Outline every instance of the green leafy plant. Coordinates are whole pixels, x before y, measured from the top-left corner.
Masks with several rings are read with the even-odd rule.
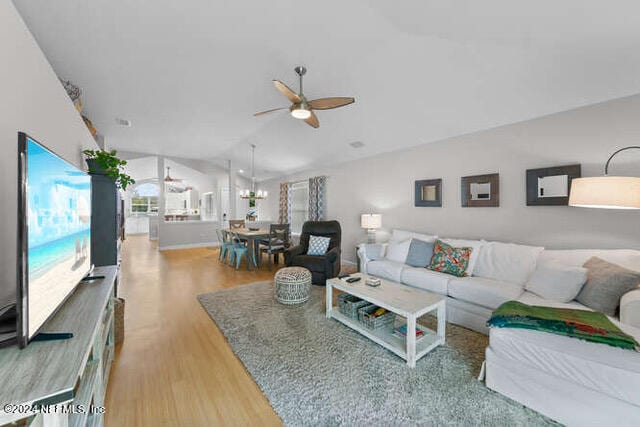
[[[135,180],[125,173],[123,172],[123,168],[127,163],[127,161],[119,159],[116,155],[117,154],[116,150],[107,151],[103,150],[84,150],[83,153],[90,160],[95,160],[95,163],[103,170],[96,170],[90,166],[88,171],[98,173],[104,172],[105,174],[113,179],[117,187],[123,190],[126,190],[127,186],[135,183]]]

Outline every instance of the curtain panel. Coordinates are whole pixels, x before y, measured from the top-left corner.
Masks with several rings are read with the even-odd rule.
[[[324,220],[325,216],[325,198],[326,180],[326,176],[317,176],[309,179],[309,203],[308,216],[310,221],[317,221]]]
[[[279,210],[279,224],[291,224],[291,212],[292,208],[291,193],[291,183],[285,182],[280,183]]]

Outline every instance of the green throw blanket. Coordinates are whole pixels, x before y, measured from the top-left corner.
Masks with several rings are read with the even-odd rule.
[[[624,333],[617,327],[602,313],[583,310],[554,308],[539,306],[531,306],[515,301],[510,301],[503,304],[495,310],[487,324],[494,327],[507,328],[519,328],[547,332],[565,336],[577,338],[592,342],[601,343],[620,348],[638,350],[639,344],[634,338]]]

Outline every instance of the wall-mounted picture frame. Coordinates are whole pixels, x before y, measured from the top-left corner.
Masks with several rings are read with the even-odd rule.
[[[442,179],[430,179],[426,180],[415,180],[415,207],[442,207]]]
[[[573,164],[571,165],[558,166],[526,170],[526,184],[527,206],[567,206],[568,204],[571,181],[575,178],[581,178],[581,164]]]
[[[500,196],[499,187],[499,173],[489,174],[461,177],[461,207],[499,207]]]

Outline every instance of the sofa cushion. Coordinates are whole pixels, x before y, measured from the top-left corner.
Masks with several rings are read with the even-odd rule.
[[[526,290],[522,295],[519,296],[516,300],[525,304],[535,306],[541,306],[557,308],[580,309],[591,311],[591,309],[578,302],[574,300],[566,303],[555,301],[547,299]]]
[[[406,260],[409,250],[411,239],[399,242],[390,242],[387,247],[386,252],[386,259],[404,264]]]
[[[576,298],[579,302],[593,309],[604,313],[610,316],[615,316],[619,306],[621,297],[626,293],[640,286],[640,273],[629,270],[618,265],[606,261],[597,257],[593,257],[586,262],[583,266],[588,270],[586,283]]]
[[[435,240],[433,251],[433,256],[427,269],[435,271],[450,274],[459,277],[463,277],[467,275],[467,270],[472,249],[469,247],[453,247],[439,240]]]
[[[379,260],[371,261],[367,263],[367,274],[373,275],[382,278],[397,282],[401,282],[401,276],[403,269],[407,268],[405,264],[400,262],[394,261],[388,259]]]
[[[514,300],[523,294],[522,286],[513,283],[500,281],[478,277],[466,277],[464,278],[452,278],[448,284],[448,295],[457,299],[489,308],[494,309],[506,301]]]
[[[412,267],[420,267],[424,268],[429,264],[433,255],[433,251],[434,241],[425,241],[413,238],[411,241],[408,254],[405,263]]]
[[[477,262],[473,271],[473,275],[492,279],[500,281],[506,281],[522,285],[523,286],[535,270],[537,259],[544,248],[540,247],[512,244],[513,243],[491,242],[485,242],[478,256]]]
[[[422,234],[404,230],[394,229],[390,238],[389,242],[401,242],[406,240],[410,240],[413,238],[420,240],[427,241],[434,241],[439,237],[435,235]]]
[[[561,302],[568,302],[574,300],[582,288],[587,278],[587,269],[582,267],[573,266],[557,263],[559,262],[540,262],[526,284],[525,289],[546,299]]]
[[[483,242],[479,240],[472,240],[450,239],[440,239],[445,243],[451,246],[456,247],[468,247],[472,248],[472,250],[466,272],[467,275],[470,276],[474,275],[474,269],[483,246]]]
[[[402,270],[401,279],[401,283],[410,286],[422,289],[444,295],[447,295],[448,285],[449,282],[452,278],[452,276],[444,273],[440,273],[423,268],[408,267]]]

